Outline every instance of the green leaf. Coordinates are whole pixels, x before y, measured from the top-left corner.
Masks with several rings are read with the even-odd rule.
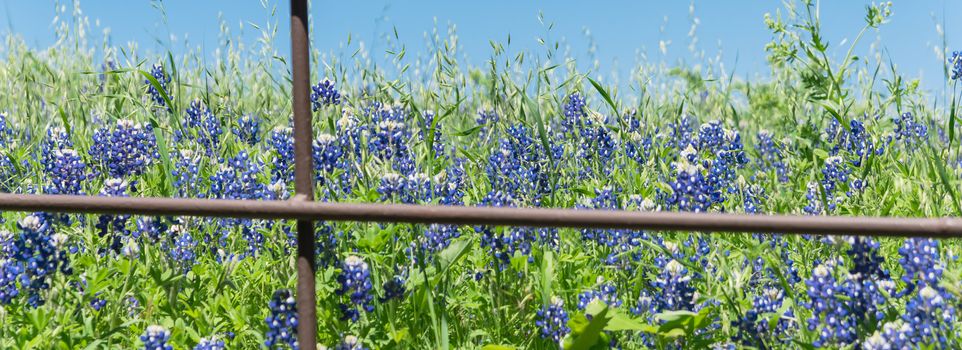
[[[607,91],[597,82],[589,77],[586,77],[589,81],[598,92],[612,109],[613,113],[616,115],[618,114],[618,110],[615,104]]]
[[[609,319],[607,316],[608,310],[607,305],[601,309],[601,311],[593,316],[591,321],[582,329],[578,331],[578,335],[570,345],[565,347],[566,350],[586,350],[594,348],[599,340],[601,332],[602,332],[607,324]]]
[[[440,252],[439,256],[441,269],[442,274],[468,253],[472,247],[472,240],[468,239],[461,239],[453,242],[446,248]]]
[[[482,128],[481,124],[477,126],[461,131],[457,132],[453,135],[458,136],[469,136],[479,132]]]
[[[930,162],[935,168],[945,189],[950,195],[952,199],[952,203],[957,215],[962,215],[962,206],[960,206],[959,197],[951,183],[950,184],[949,176],[942,159],[940,159],[936,156],[937,152],[930,146]]]
[[[482,350],[512,350],[516,349],[515,347],[503,345],[498,345],[490,344],[482,347]]]
[[[149,82],[160,94],[164,100],[168,109],[168,110],[172,110],[173,106],[171,101],[166,91],[155,77],[154,77],[149,73],[143,70],[138,70],[136,71],[142,74]]]

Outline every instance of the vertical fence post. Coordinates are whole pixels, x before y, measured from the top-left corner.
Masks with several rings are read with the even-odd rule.
[[[311,114],[309,107],[309,85],[310,71],[309,64],[308,11],[307,0],[291,0],[292,80],[292,97],[294,146],[295,156],[295,200],[313,201],[312,129]],[[317,323],[316,315],[315,262],[315,247],[313,222],[309,220],[297,220],[297,297],[298,323],[297,332],[300,350],[315,350]]]

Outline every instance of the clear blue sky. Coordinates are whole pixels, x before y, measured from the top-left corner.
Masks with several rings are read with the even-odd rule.
[[[564,40],[585,66],[589,42],[583,31],[589,29],[597,48],[596,57],[601,64],[601,74],[616,68],[625,72],[635,61],[637,50],[643,50],[655,61],[696,63],[688,49],[688,33],[691,26],[688,1],[492,1],[451,1],[439,0],[417,1],[325,1],[313,0],[311,12],[316,28],[311,45],[323,51],[337,51],[350,35],[377,53],[385,49],[379,38],[396,30],[410,53],[423,52],[424,35],[437,25],[444,31],[449,23],[456,24],[462,49],[475,64],[483,63],[490,53],[489,39],[503,42],[511,35],[513,49],[529,48],[541,53],[536,38],[545,36],[545,27],[537,20],[540,11],[547,22],[554,23],[550,38]],[[173,35],[182,47],[185,36],[193,46],[202,46],[213,52],[220,32],[219,14],[235,35],[241,35],[247,43],[253,43],[261,33],[247,24],[241,31],[241,22],[263,25],[270,21],[270,12],[257,0],[162,1],[169,18],[166,26],[152,2],[144,0],[85,0],[81,4],[84,14],[91,18],[91,37],[100,37],[103,28],[110,28],[114,45],[136,40],[142,49],[162,50],[157,39],[165,41]],[[695,3],[695,15],[700,21],[697,31],[698,48],[712,58],[721,49],[727,67],[742,76],[766,73],[764,45],[771,38],[763,22],[763,14],[781,9],[781,1],[699,1]],[[943,14],[962,13],[962,2],[951,0],[896,1],[892,20],[877,33],[871,32],[863,39],[862,54],[877,37],[904,74],[923,78],[925,88],[942,90],[941,62],[935,56],[933,47],[940,42],[935,23],[941,23]],[[20,34],[32,47],[43,48],[54,42],[54,3],[46,0],[0,0],[0,29]],[[837,51],[844,51],[839,44],[845,39],[852,40],[863,23],[865,1],[822,1],[821,12],[827,38]],[[268,8],[277,6],[278,54],[289,55],[289,1],[264,0]],[[945,30],[949,46],[962,48],[962,25],[948,17]],[[659,41],[670,41],[668,55],[660,55]]]

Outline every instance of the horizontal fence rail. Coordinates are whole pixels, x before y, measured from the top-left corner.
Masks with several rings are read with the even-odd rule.
[[[896,236],[911,237],[954,238],[962,237],[962,219],[952,218],[835,217],[829,216],[760,215],[701,213],[528,208],[512,208],[316,202],[303,200],[299,197],[284,201],[227,200],[168,198],[104,197],[56,195],[0,194],[0,211],[41,211],[75,213],[126,214],[164,216],[186,216],[345,221],[455,224],[460,225],[486,225],[615,229],[782,233],[789,234]]]

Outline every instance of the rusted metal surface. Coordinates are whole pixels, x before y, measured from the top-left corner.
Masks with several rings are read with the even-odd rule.
[[[308,203],[313,199],[312,137],[313,137],[311,112],[309,108],[310,70],[308,24],[308,7],[307,0],[291,0],[292,80],[292,94],[293,128],[295,159],[295,191],[298,202]],[[301,350],[316,350],[317,319],[316,321],[315,256],[314,225],[311,218],[303,217],[296,222],[297,236],[297,276],[298,340]]]
[[[345,221],[424,223],[434,223],[468,225],[485,225],[662,230],[717,232],[724,235],[735,234],[730,232],[755,232],[797,234],[895,236],[945,238],[962,238],[962,218],[905,218],[727,214],[705,213],[651,212],[525,208],[507,208],[381,204],[310,202],[297,198],[286,201],[262,201],[150,198],[100,197],[77,196],[0,194],[0,211],[32,211],[221,217]]]

